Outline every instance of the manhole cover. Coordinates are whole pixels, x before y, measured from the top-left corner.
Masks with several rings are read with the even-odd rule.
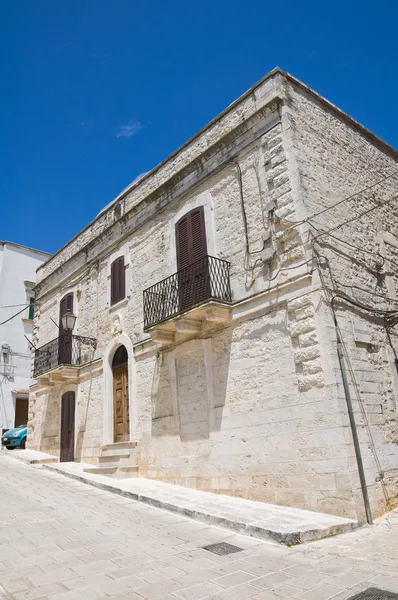
[[[376,588],[369,588],[361,592],[356,595],[352,596],[349,600],[398,600],[398,594]]]
[[[224,542],[222,543],[217,543],[203,547],[206,550],[218,555],[225,555],[242,551],[242,548],[237,547],[233,545]]]

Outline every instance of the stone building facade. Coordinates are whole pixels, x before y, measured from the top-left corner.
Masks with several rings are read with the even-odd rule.
[[[395,324],[398,320],[398,179],[397,152],[291,75],[276,68],[153,170],[132,183],[83,230],[38,269],[34,339],[36,384],[30,390],[29,447],[58,455],[70,444],[64,457],[92,464],[91,471],[118,475],[138,475],[205,490],[365,519],[364,492],[374,517],[398,504],[398,342]],[[66,360],[62,353],[56,326],[69,294],[76,320]],[[337,333],[356,426],[350,420],[337,350]],[[359,454],[367,487],[361,489],[358,466]],[[61,429],[69,421],[69,441]],[[358,438],[357,453],[353,441],[353,428]]]

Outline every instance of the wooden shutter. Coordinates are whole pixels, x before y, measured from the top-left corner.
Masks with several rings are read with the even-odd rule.
[[[59,322],[60,331],[62,331],[63,327],[62,326],[62,317],[68,310],[73,313],[73,293],[70,293],[63,297],[60,303]]]
[[[63,297],[60,303],[59,320],[59,330],[58,353],[58,364],[72,364],[72,331],[64,332],[62,324],[62,317],[68,310],[73,313],[73,299],[74,301],[73,293],[70,293]]]
[[[189,212],[177,222],[176,227],[177,266],[178,271],[183,269],[206,255],[207,251],[206,236],[203,205]]]
[[[207,255],[206,233],[205,231],[204,212],[203,207],[199,207],[198,209],[194,209],[190,214],[191,226],[192,248],[192,262],[195,262],[200,259]]]
[[[75,426],[75,392],[67,392],[62,396],[61,403],[61,422],[60,445],[60,462],[68,462],[74,460],[74,448]]]
[[[111,305],[116,303],[125,298],[125,273],[124,256],[118,258],[112,263],[111,268]]]
[[[34,318],[34,311],[35,299],[34,297],[30,297],[29,300],[29,307],[28,318],[29,320],[33,320]]]

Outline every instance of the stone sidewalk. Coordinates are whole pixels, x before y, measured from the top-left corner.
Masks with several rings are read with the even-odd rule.
[[[280,600],[292,598],[298,600],[346,600],[362,589],[376,587],[398,593],[398,512],[378,521],[373,527],[366,527],[335,537],[290,548],[237,534],[110,493],[64,477],[53,471],[30,466],[0,455],[0,595],[9,600],[30,600],[41,599],[62,600],[107,598],[137,600]],[[219,542],[226,542],[243,549],[237,553],[221,556],[212,553],[202,547]]]
[[[118,479],[85,473],[83,468],[91,466],[73,462],[46,465],[47,468],[101,489],[180,514],[191,517],[204,523],[225,527],[239,533],[291,545],[319,539],[355,529],[358,525],[356,521],[322,513],[269,504],[177,486],[158,481],[141,478]]]

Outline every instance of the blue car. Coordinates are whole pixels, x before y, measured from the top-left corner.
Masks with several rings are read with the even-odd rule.
[[[26,443],[27,431],[27,425],[23,425],[9,430],[2,435],[1,440],[2,446],[8,449],[13,449],[17,447],[21,448],[25,448]]]

